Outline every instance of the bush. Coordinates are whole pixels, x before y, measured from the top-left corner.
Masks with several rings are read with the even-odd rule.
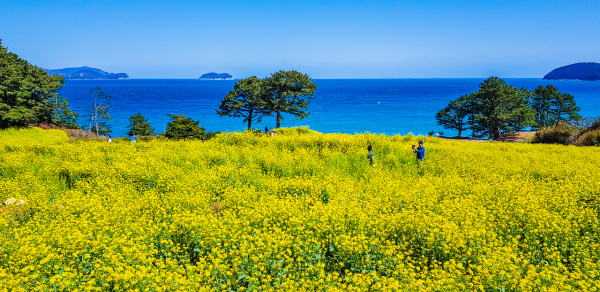
[[[145,136],[149,136],[153,135],[154,128],[152,128],[148,121],[141,113],[136,113],[138,114],[133,115],[129,118],[130,124],[126,127],[130,130],[127,132],[133,132],[134,135]]]
[[[587,131],[583,133],[572,143],[578,146],[600,146],[600,127],[598,128],[593,130]]]
[[[532,142],[535,143],[553,143],[569,145],[570,144],[580,146],[593,146],[600,145],[600,118],[587,118],[565,123],[561,123],[554,126],[548,127],[537,131]]]
[[[596,130],[600,129],[600,117],[598,117],[593,120],[592,124],[589,129],[592,130]]]
[[[182,115],[168,115],[175,120],[169,123],[164,137],[171,139],[200,139],[204,136],[204,132],[205,128],[198,126],[199,122],[191,119]]]
[[[577,137],[580,132],[580,130],[575,127],[561,123],[542,129],[537,131],[534,136],[533,143],[563,144],[570,144],[575,137]]]

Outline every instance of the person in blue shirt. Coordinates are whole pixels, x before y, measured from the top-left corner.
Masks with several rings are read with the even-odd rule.
[[[374,155],[372,151],[372,147],[370,144],[367,148],[368,152],[368,156],[367,156],[370,162],[371,166],[375,166],[374,159]]]
[[[419,143],[419,147],[417,148],[415,148],[414,144],[412,147],[413,152],[416,153],[416,158],[418,163],[421,164],[423,163],[425,153],[425,149],[423,146],[423,141],[420,141]]]
[[[129,141],[132,142],[136,142],[137,140],[137,138],[133,131],[130,131],[129,134]]]

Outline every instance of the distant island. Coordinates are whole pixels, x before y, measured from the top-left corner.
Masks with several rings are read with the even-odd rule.
[[[202,80],[233,80],[233,76],[227,73],[218,73],[210,72],[212,73],[207,73],[202,75],[199,79]]]
[[[549,73],[544,76],[543,80],[576,80],[595,81],[600,80],[600,64],[591,62],[585,62],[581,63],[577,63],[557,68],[553,70]]]
[[[78,79],[82,80],[99,79],[129,79],[129,76],[125,73],[109,73],[99,69],[85,66],[81,67],[72,68],[56,69],[43,69],[52,75],[58,75],[63,77],[69,80]]]

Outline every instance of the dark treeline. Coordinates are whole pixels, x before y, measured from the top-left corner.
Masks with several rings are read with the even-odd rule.
[[[457,130],[459,138],[464,130],[471,130],[472,138],[486,138],[498,140],[502,134],[514,133],[530,128],[534,130],[546,128],[567,121],[580,119],[579,110],[572,95],[558,92],[557,88],[551,85],[544,87],[540,85],[533,91],[523,88],[519,89],[506,83],[503,79],[496,77],[490,77],[479,85],[479,90],[462,96],[455,100],[450,101],[448,105],[436,114],[437,123],[447,129]]]
[[[59,95],[58,91],[64,84],[64,78],[56,75],[50,75],[44,70],[35,66],[20,58],[16,54],[9,52],[7,48],[3,46],[0,39],[0,129],[12,127],[22,127],[41,123],[68,128],[79,128],[77,121],[78,115],[70,110],[67,99]]]

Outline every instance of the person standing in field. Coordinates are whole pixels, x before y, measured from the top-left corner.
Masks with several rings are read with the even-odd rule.
[[[370,144],[367,148],[368,152],[368,156],[367,156],[370,162],[371,167],[372,166],[375,166],[374,159],[374,155],[372,151],[372,149],[373,149],[371,145]]]
[[[108,139],[107,138],[109,144],[110,143],[112,142],[111,136],[109,135],[107,135]]]
[[[412,149],[415,154],[416,152],[416,158],[418,165],[422,165],[423,163],[425,153],[425,149],[423,146],[423,141],[420,141],[419,143],[419,147],[417,148],[416,149],[414,144],[412,147]]]
[[[129,141],[132,142],[136,142],[137,140],[137,138],[133,131],[130,131],[129,134]]]

